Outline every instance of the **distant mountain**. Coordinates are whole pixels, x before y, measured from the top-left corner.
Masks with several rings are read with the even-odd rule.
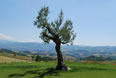
[[[55,46],[55,45],[51,43],[51,44],[35,43],[31,42],[20,42],[10,41],[4,40],[0,40],[0,48],[4,48],[14,50],[27,51],[53,51]]]
[[[12,49],[16,50],[31,51],[55,51],[55,44],[52,43],[48,44],[41,43],[29,42],[19,42],[4,40],[0,40],[0,48]],[[64,45],[66,46],[62,46],[62,50],[65,51],[70,51],[74,50],[72,51],[81,50],[85,50],[89,52],[110,52],[108,51],[112,52],[116,52],[116,46],[97,46],[93,47],[89,46],[82,46],[76,45],[68,46]]]
[[[0,49],[4,48],[7,49],[12,50],[27,51],[34,52],[42,54],[48,54],[53,55],[57,54],[55,52],[55,44],[52,43],[48,44],[39,43],[27,42],[20,42],[10,41],[4,40],[0,40]],[[89,46],[81,46],[77,45],[69,46],[64,46],[63,44],[62,49],[62,51],[64,55],[68,55],[76,57],[84,56],[83,57],[85,56],[94,55],[100,54],[101,55],[116,55],[116,46],[97,46],[93,47]]]
[[[20,42],[10,41],[4,40],[0,40],[0,49],[5,50],[3,49],[8,49],[13,51],[17,50],[15,51],[20,51],[17,53],[25,55],[32,53],[32,54],[47,55],[54,56],[56,55],[55,48],[55,44],[52,43],[48,44],[39,43],[27,42]],[[66,45],[64,46],[63,44],[62,48],[62,52],[64,56],[71,56],[75,58],[79,59],[91,56],[91,55],[98,56],[103,56],[104,58],[111,57],[114,59],[116,59],[116,46],[92,46],[94,47],[88,46],[78,46],[80,45],[66,46]],[[9,52],[11,51],[6,51]],[[19,53],[22,52],[24,53]]]

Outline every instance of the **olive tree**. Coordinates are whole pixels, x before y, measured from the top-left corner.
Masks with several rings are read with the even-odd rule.
[[[67,69],[67,68],[63,63],[63,58],[61,50],[61,44],[72,44],[76,36],[76,34],[74,33],[72,21],[70,20],[65,20],[63,23],[63,16],[64,18],[63,14],[62,9],[60,13],[61,14],[59,14],[57,19],[53,21],[49,22],[51,21],[48,21],[49,8],[47,7],[43,7],[43,9],[42,7],[40,11],[39,11],[35,21],[34,20],[34,25],[38,28],[42,29],[42,32],[40,34],[40,38],[46,43],[50,43],[48,42],[52,41],[56,44],[55,48],[57,55],[57,64],[56,69],[60,70]]]

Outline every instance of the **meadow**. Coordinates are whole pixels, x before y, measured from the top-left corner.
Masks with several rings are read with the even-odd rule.
[[[67,65],[71,68],[73,69],[68,71],[63,71],[55,70],[56,62],[16,62],[13,63],[0,63],[0,78],[116,78],[116,65],[109,64],[105,64],[91,63],[87,63],[71,62],[66,62],[66,66]]]

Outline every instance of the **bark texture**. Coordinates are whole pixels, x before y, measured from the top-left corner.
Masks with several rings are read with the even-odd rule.
[[[60,48],[61,44],[59,43],[57,43],[55,49],[56,47],[57,59],[57,64],[56,69],[59,70],[67,70],[67,66],[65,66],[65,64],[63,62],[63,57],[61,51],[61,46]]]

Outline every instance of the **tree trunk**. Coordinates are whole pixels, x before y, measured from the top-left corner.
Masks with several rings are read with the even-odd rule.
[[[60,48],[61,44],[59,43],[57,43],[55,49],[56,47],[57,59],[57,64],[56,69],[59,70],[67,70],[67,67],[65,66],[63,62],[63,58]]]

